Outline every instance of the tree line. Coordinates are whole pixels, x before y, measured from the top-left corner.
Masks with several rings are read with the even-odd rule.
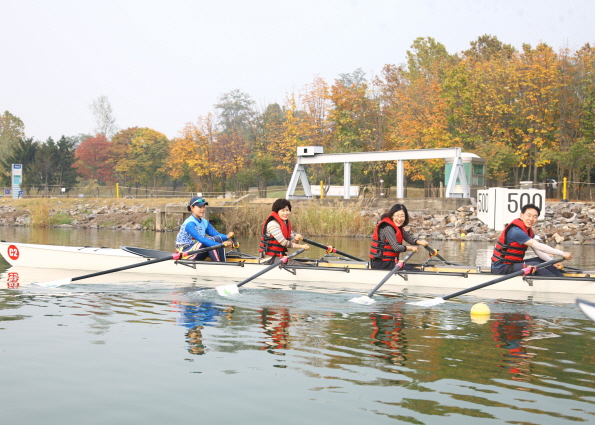
[[[92,105],[102,124],[97,134],[40,143],[25,138],[22,122],[7,111],[0,118],[0,164],[5,182],[10,176],[10,161],[23,163],[31,184],[69,184],[78,177],[103,183],[142,186],[185,186],[188,190],[207,191],[244,190],[256,184],[263,196],[269,184],[286,184],[293,170],[297,146],[323,146],[326,153],[458,147],[487,159],[488,185],[515,185],[524,180],[542,181],[566,177],[575,182],[590,183],[595,155],[595,48],[587,44],[576,50],[563,48],[558,51],[543,43],[533,47],[525,43],[520,50],[493,37],[486,34],[471,42],[468,50],[452,54],[442,44],[431,38],[417,38],[406,53],[406,61],[398,65],[386,65],[380,74],[368,77],[361,69],[343,74],[330,83],[318,76],[296,93],[288,94],[283,104],[274,103],[259,108],[248,94],[236,89],[221,96],[211,112],[184,126],[173,140],[153,129],[135,127],[116,131],[110,105],[104,97]],[[444,179],[444,164],[442,160],[408,161],[405,169],[408,180],[431,190]],[[353,163],[352,180],[376,185],[382,178],[390,182],[395,163]],[[312,166],[313,181],[342,184],[342,164]]]

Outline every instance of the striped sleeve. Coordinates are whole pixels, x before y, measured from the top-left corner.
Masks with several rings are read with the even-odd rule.
[[[285,239],[280,226],[278,222],[272,219],[267,225],[266,231],[271,234],[281,245],[287,248],[294,248],[296,244],[289,240]]]
[[[395,252],[399,253],[406,252],[406,246],[398,243],[396,237],[395,230],[389,226],[384,226],[380,231],[380,240],[386,240]]]

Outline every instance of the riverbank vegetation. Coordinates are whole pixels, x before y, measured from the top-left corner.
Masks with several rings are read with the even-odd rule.
[[[301,146],[322,146],[327,153],[458,147],[487,159],[488,186],[517,186],[521,180],[543,181],[547,178],[571,180],[570,197],[591,181],[595,166],[595,47],[587,44],[578,49],[564,48],[557,50],[545,44],[512,46],[486,34],[471,42],[467,50],[451,53],[438,41],[431,38],[416,38],[401,65],[387,64],[378,75],[366,75],[361,69],[339,75],[333,82],[317,77],[296,92],[288,94],[284,102],[258,107],[250,95],[237,90],[222,95],[212,111],[181,127],[179,136],[171,140],[158,131],[148,128],[132,127],[114,133],[63,137],[56,142],[49,138],[44,143],[25,137],[25,122],[6,111],[0,121],[0,176],[8,187],[11,163],[21,163],[24,169],[22,187],[27,193],[40,188],[48,194],[63,189],[68,193],[77,180],[101,185],[136,187],[170,186],[196,192],[242,192],[255,185],[264,198],[269,184],[286,185],[296,161],[296,147]],[[440,160],[408,161],[405,170],[409,185],[424,186],[426,196],[435,196],[437,187],[444,178],[444,162]],[[353,163],[352,182],[377,189],[382,181],[392,181],[395,163]],[[343,183],[342,165],[328,164],[311,167],[311,180],[327,185]],[[97,118],[110,123],[111,108],[104,108],[108,115]]]

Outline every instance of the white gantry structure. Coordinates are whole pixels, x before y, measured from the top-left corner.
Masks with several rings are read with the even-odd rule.
[[[304,166],[314,164],[344,163],[344,199],[350,199],[351,175],[351,163],[356,162],[389,161],[396,161],[396,198],[404,198],[404,161],[412,160],[437,159],[453,160],[453,165],[446,188],[446,197],[454,198],[458,197],[469,198],[470,194],[469,186],[463,165],[461,148],[430,149],[349,153],[323,154],[323,147],[317,146],[297,147],[297,161],[286,195],[287,200],[299,198],[294,193],[298,182],[302,182],[305,198],[312,198],[312,192]],[[459,190],[455,193],[455,187],[458,177]]]

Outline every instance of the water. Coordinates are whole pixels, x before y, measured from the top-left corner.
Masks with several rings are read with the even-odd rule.
[[[485,299],[492,312],[485,324],[471,320],[470,307],[481,299],[478,295],[427,309],[409,305],[404,297],[378,297],[376,305],[364,306],[348,302],[352,295],[262,289],[255,284],[233,297],[222,298],[212,289],[202,289],[200,280],[154,281],[126,284],[72,285],[55,290],[27,287],[16,290],[6,289],[6,263],[0,262],[0,381],[4,390],[0,403],[4,424],[154,424],[209,421],[269,424],[339,423],[344,424],[383,423],[442,424],[514,423],[535,424],[595,423],[595,325],[573,304]],[[173,241],[174,234],[51,229],[36,232],[21,228],[0,228],[0,239],[22,242],[104,246],[132,245],[165,250]],[[476,260],[478,251],[490,249],[485,244],[435,243],[442,255],[454,261]],[[327,241],[354,255],[365,255],[366,241],[341,239]],[[569,247],[579,258],[573,264],[591,266],[580,261],[594,254],[591,247]],[[254,241],[248,239],[241,247],[252,253]]]

